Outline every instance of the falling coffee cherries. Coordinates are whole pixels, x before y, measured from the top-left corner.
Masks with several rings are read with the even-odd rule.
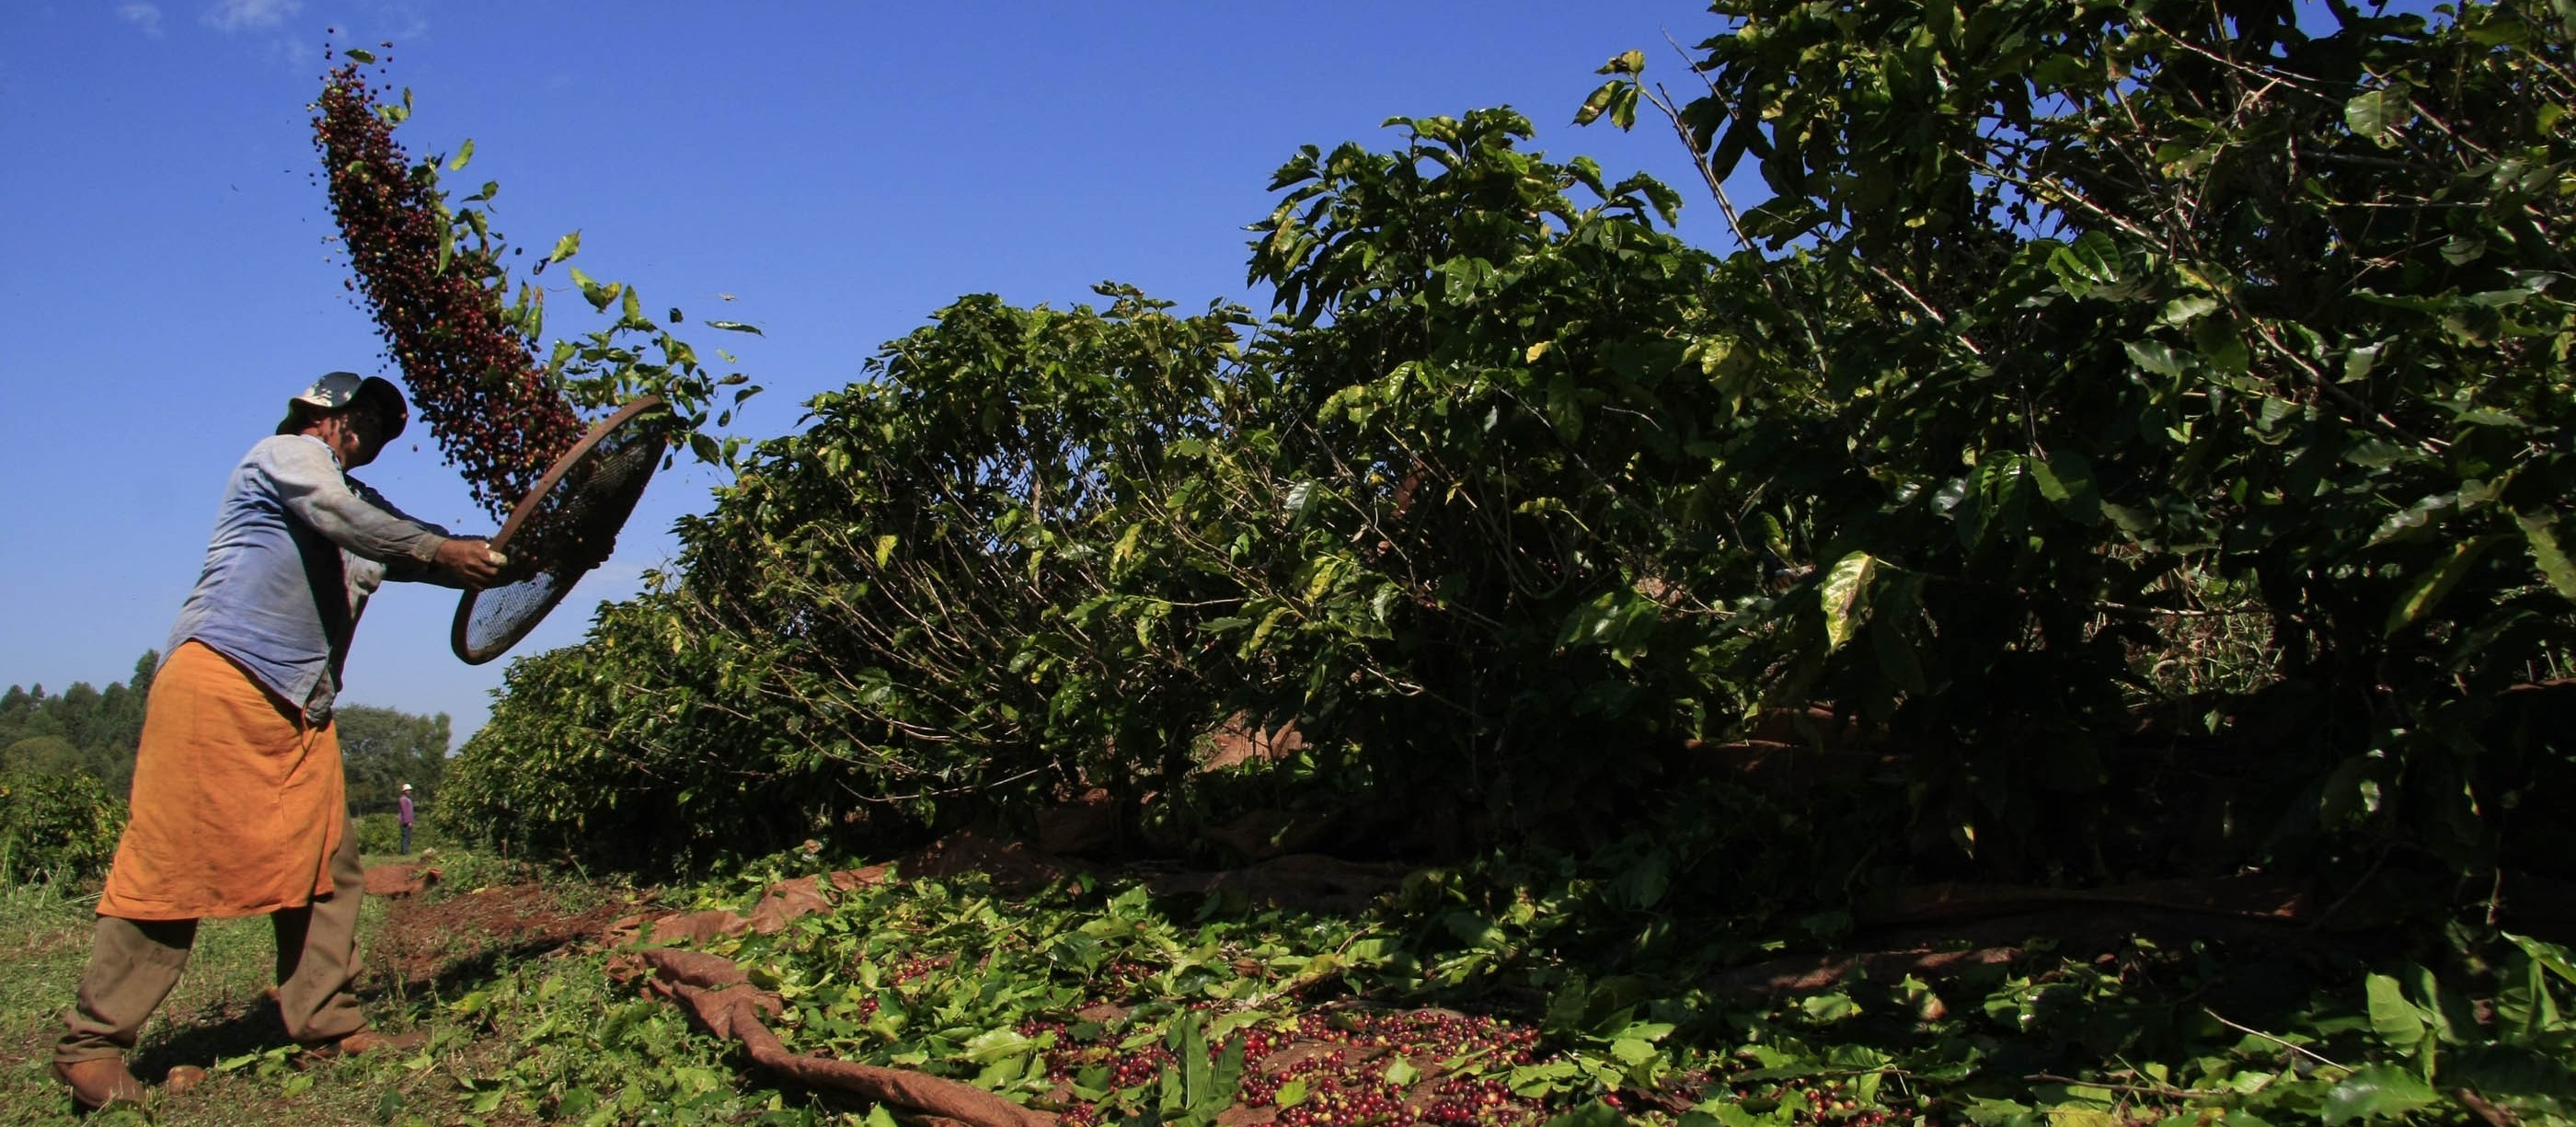
[[[477,503],[502,520],[558,457],[582,437],[582,420],[535,360],[534,343],[505,316],[506,273],[498,263],[499,239],[459,229],[464,217],[448,209],[433,164],[414,165],[392,135],[393,126],[353,61],[330,72],[316,108],[315,137],[326,169],[330,202],[364,298],[405,378],[417,416],[426,422],[448,461],[462,472]]]

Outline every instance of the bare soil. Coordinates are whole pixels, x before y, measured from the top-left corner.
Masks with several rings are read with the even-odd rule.
[[[447,986],[488,975],[500,962],[530,959],[566,949],[585,949],[598,942],[610,923],[636,909],[632,901],[593,902],[531,879],[464,890],[446,889],[422,876],[437,872],[412,865],[379,866],[368,871],[370,893],[398,897],[382,920],[360,936],[365,948],[361,993],[388,993],[402,998],[442,993]]]

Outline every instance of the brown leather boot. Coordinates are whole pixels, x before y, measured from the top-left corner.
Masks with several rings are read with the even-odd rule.
[[[56,1061],[52,1066],[53,1075],[70,1088],[75,1104],[81,1109],[94,1111],[116,1102],[141,1103],[147,1098],[145,1086],[132,1075],[121,1057],[103,1057],[66,1064]]]
[[[304,1045],[302,1056],[308,1059],[330,1060],[382,1050],[405,1050],[417,1048],[427,1040],[424,1033],[415,1031],[398,1034],[385,1034],[369,1028],[363,1028],[335,1039]]]

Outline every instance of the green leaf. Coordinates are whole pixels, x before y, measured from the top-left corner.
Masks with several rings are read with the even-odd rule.
[[[2159,322],[2169,325],[2186,325],[2219,309],[2221,304],[2215,299],[2204,295],[2193,294],[2174,299],[2166,304],[2159,315]]]
[[[1670,886],[1670,866],[1668,857],[1660,852],[1652,852],[1623,867],[1608,883],[1608,889],[1619,903],[1636,910],[1650,909],[1662,901]]]
[[[1200,1015],[1193,1013],[1181,1022],[1175,1031],[1172,1049],[1181,1067],[1182,1109],[1194,1110],[1207,1105],[1212,1095],[1213,1069],[1206,1046],[1203,1022]]]
[[[2237,325],[2230,318],[2210,317],[2192,322],[2192,333],[2196,347],[2202,357],[2221,370],[2229,373],[2242,374],[2248,371],[2251,360],[2250,352]]]
[[[616,299],[616,290],[610,286],[605,286],[581,272],[578,268],[572,268],[570,276],[585,298],[596,311],[604,312],[610,303]]]
[[[2070,519],[2088,526],[2100,523],[2102,500],[2095,486],[2091,462],[2082,455],[2071,450],[2063,450],[2046,459],[2031,459],[2027,464],[2043,497]]]
[[[2361,1068],[2325,1094],[2321,1111],[2323,1121],[2329,1127],[2357,1120],[2401,1117],[2435,1103],[2441,1097],[2422,1078],[2407,1070],[2393,1065],[2380,1064]]]
[[[342,55],[352,61],[363,64],[372,64],[376,61],[376,57],[372,52],[365,49],[352,47],[342,50]]]
[[[2141,367],[2159,374],[2175,377],[2181,376],[2185,370],[2183,357],[2170,346],[2157,341],[2134,341],[2125,343],[2124,349],[2133,361]]]
[[[1262,619],[1239,651],[1245,658],[1258,653],[1291,609],[1285,605],[1272,608]],[[1140,632],[1144,626],[1140,623]]]
[[[1284,496],[1284,511],[1292,521],[1301,520],[1309,514],[1320,497],[1321,490],[1317,481],[1313,479],[1301,479],[1291,486]]]
[[[2402,90],[2392,88],[2370,91],[2347,101],[2344,108],[2345,123],[2352,131],[2383,148],[2393,147],[2396,142],[2395,132],[2414,118],[2414,108]]]
[[[2122,265],[2117,247],[2107,235],[2097,231],[2088,233],[2071,244],[2060,245],[2050,252],[2048,267],[2066,293],[2079,298],[2087,296],[2097,289],[2119,282]]]
[[[454,158],[447,165],[448,171],[455,171],[460,170],[468,164],[475,150],[475,142],[469,138],[462,143]]]
[[[1614,640],[1621,617],[1621,594],[1616,591],[1607,591],[1571,609],[1561,624],[1556,643],[1561,646],[1597,644],[1608,644]]]
[[[1626,1127],[1631,1121],[1617,1109],[1600,1100],[1593,1100],[1548,1120],[1542,1127]]]
[[[2374,1031],[2387,1045],[2402,1050],[2411,1050],[2423,1039],[2426,1029],[2425,1021],[2415,1007],[2405,999],[2401,985],[2391,976],[2374,974],[2367,977],[2365,986],[2368,1014]]]
[[[2383,521],[2366,543],[2365,547],[2377,547],[2383,544],[2417,539],[2428,533],[2460,508],[2458,493],[2443,493],[2426,496],[2404,509],[2392,514]]]
[[[2576,957],[2565,947],[2545,941],[2512,933],[2504,933],[2505,938],[2516,945],[2537,966],[2556,976],[2571,986],[2576,986]]]
[[[1793,547],[1783,527],[1776,518],[1767,512],[1755,514],[1754,522],[1764,547],[1783,563],[1794,563]]]
[[[1877,560],[1866,552],[1854,551],[1836,562],[1829,571],[1819,589],[1820,606],[1824,613],[1829,653],[1847,643],[1854,634],[1859,613],[1877,569]]]
[[[1573,120],[1573,125],[1582,126],[1591,124],[1608,111],[1621,86],[1627,84],[1622,80],[1615,79],[1605,83],[1591,93],[1579,109]]]
[[[749,333],[755,335],[766,335],[758,328],[750,324],[728,320],[711,320],[704,323],[709,327],[721,330]]]
[[[965,1059],[977,1064],[987,1064],[1007,1058],[1035,1051],[1038,1045],[1035,1041],[1012,1028],[1005,1027],[990,1030],[967,1040],[963,1047]]]
[[[1799,1003],[1800,1010],[1808,1017],[1816,1021],[1829,1023],[1849,1018],[1862,1012],[1860,1008],[1845,992],[1836,991],[1808,996]]]
[[[1983,458],[1968,476],[1966,503],[1958,510],[1957,531],[1962,545],[1976,551],[1999,535],[2007,543],[2018,542],[2028,523],[2027,496],[2035,488],[2030,470],[2039,460],[1994,451]]]
[[[2375,761],[2362,756],[2351,756],[2342,761],[2324,780],[2318,791],[2318,818],[2330,828],[2343,829],[2381,809],[2383,792],[2373,770]]]
[[[1482,258],[1460,257],[1441,263],[1435,270],[1444,277],[1443,298],[1452,305],[1469,305],[1479,301],[1482,292],[1494,279],[1494,271],[1491,263]]]
[[[2436,565],[2423,573],[2392,608],[2383,632],[2392,635],[2422,620],[2469,570],[2494,538],[2489,536],[2481,536],[2457,543]]]
[[[2576,563],[2572,563],[2556,539],[2549,519],[2516,512],[2514,518],[2525,537],[2527,548],[2541,575],[2558,594],[2572,601],[2576,601]]]
[[[560,237],[554,248],[545,259],[549,262],[558,262],[567,260],[578,253],[581,237],[581,231],[577,229]]]

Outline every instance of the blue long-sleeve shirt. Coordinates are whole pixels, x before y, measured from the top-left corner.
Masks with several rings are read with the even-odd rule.
[[[199,580],[181,610],[163,657],[193,638],[241,665],[284,701],[301,707],[307,722],[319,726],[331,717],[346,649],[367,599],[386,580],[439,580],[428,564],[449,535],[443,528],[414,519],[344,472],[335,451],[309,434],[266,437],[252,448],[229,478]]]

